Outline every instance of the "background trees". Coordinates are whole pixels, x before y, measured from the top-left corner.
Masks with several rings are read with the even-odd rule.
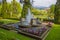
[[[13,0],[11,3],[11,9],[12,13],[11,16],[14,17],[20,17],[21,13],[21,9],[22,11],[21,7],[20,3],[19,3],[15,0]]]
[[[1,15],[1,4],[0,6],[0,17]]]
[[[53,3],[50,7],[50,12],[53,13],[54,13],[55,7],[55,5]]]
[[[50,10],[47,10],[48,15],[48,19],[51,20],[55,19],[54,18],[54,14],[55,6],[56,5],[52,4],[49,9]]]
[[[3,18],[19,18],[20,17],[21,13],[20,15],[22,9],[21,8],[20,2],[19,4],[18,2],[14,0],[10,3],[6,3],[8,2],[6,0],[2,0],[2,4],[1,15]],[[19,16],[17,16],[18,14]]]
[[[60,25],[60,0],[57,0],[57,2],[55,6],[55,10],[54,13],[55,13],[54,17],[54,21],[55,23],[59,23]]]
[[[6,18],[7,16],[6,12],[7,14],[7,4],[6,0],[2,0],[2,7],[1,12],[1,16],[3,16],[3,18]]]

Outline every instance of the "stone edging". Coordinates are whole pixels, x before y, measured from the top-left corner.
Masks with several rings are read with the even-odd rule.
[[[51,28],[49,28],[42,34],[41,38],[40,36],[38,36],[28,33],[24,32],[20,30],[17,32],[19,33],[30,37],[42,40],[44,40],[46,37]]]

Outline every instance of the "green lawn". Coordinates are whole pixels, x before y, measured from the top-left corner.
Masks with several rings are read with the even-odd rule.
[[[14,20],[8,19],[0,19],[0,22],[3,22],[4,24],[13,23],[20,22],[18,20]]]
[[[54,25],[50,32],[49,33],[46,39],[47,40],[60,40],[60,25]]]
[[[0,40],[12,40],[14,39],[18,40],[16,39],[23,40],[34,40],[31,38],[27,37],[20,34],[17,34],[17,33],[6,30],[0,28]]]

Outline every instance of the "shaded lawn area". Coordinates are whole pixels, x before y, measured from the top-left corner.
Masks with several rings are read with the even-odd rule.
[[[47,40],[60,40],[60,25],[54,25],[50,32],[49,33],[46,39]]]
[[[6,30],[0,28],[0,40],[33,40],[33,39],[20,34],[17,34],[17,33]]]

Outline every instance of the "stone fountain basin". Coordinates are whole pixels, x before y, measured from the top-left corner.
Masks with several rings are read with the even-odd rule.
[[[5,24],[1,25],[0,24],[1,28],[9,30],[15,30],[19,28],[18,24],[17,23],[13,24],[15,23],[8,23],[10,24]]]
[[[24,28],[36,27],[40,27],[40,25],[19,25],[19,27]]]
[[[24,21],[23,23],[22,21],[22,25],[20,21],[19,27],[25,28],[34,27],[40,27],[41,24],[32,24],[32,25]]]
[[[23,30],[18,30],[18,33],[23,34],[23,35],[31,37],[38,40],[38,39],[41,40],[45,39],[46,36],[51,28],[48,28],[46,31],[43,31],[45,32],[40,35],[41,36],[33,34],[27,32],[21,31]]]

